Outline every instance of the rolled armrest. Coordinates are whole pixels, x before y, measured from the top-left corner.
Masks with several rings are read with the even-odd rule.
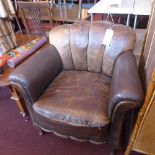
[[[17,67],[9,77],[9,81],[11,85],[13,85],[18,88],[19,87],[23,89],[26,93],[32,102],[35,102],[38,98],[43,92],[52,80],[54,80],[57,75],[61,72],[62,68],[62,64],[61,59],[55,47],[51,45],[48,46],[42,49],[34,54],[27,60]]]
[[[139,107],[142,104],[144,95],[141,81],[139,77],[138,71],[135,58],[132,52],[130,50],[129,52],[125,52],[120,55],[117,59],[114,67],[112,79],[111,90],[109,99],[108,112],[110,119],[112,116],[112,114],[117,104],[121,103],[122,105],[122,101],[125,101],[124,104],[128,102],[129,103],[131,102],[135,104],[135,107]],[[132,106],[133,108],[133,105]],[[130,106],[129,107],[130,109]]]

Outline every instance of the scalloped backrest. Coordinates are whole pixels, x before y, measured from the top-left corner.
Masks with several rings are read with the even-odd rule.
[[[105,74],[112,77],[112,73],[114,65],[116,59],[122,52],[131,51],[131,53],[134,48],[135,42],[136,41],[136,37],[135,33],[131,28],[124,25],[116,24],[112,24],[108,22],[100,21],[88,22],[90,21],[81,21],[70,24],[61,25],[52,29],[49,35],[49,38],[50,44],[54,45],[57,49],[61,57],[63,65],[64,70],[83,70]],[[113,30],[113,36],[110,45],[107,46],[103,44],[103,40],[105,35],[105,31],[109,28]]]

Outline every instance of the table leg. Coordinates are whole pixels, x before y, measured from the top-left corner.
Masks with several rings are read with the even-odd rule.
[[[137,15],[135,15],[134,23],[134,27],[132,28],[136,29],[137,21]]]
[[[16,14],[15,17],[15,18],[19,29],[21,33],[22,35],[23,33],[23,32],[20,24],[18,18]]]
[[[93,14],[91,12],[91,23],[93,20]]]
[[[127,20],[126,25],[129,26],[130,22],[130,14],[127,15]]]
[[[14,87],[11,87],[12,94],[11,99],[15,100],[18,108],[20,112],[21,115],[23,115],[23,117],[26,117],[26,109],[23,98],[20,96]]]

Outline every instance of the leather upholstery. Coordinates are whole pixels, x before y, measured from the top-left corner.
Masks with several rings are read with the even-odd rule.
[[[63,123],[59,121],[45,117],[44,116],[37,113],[33,113],[32,117],[33,121],[33,125],[40,128],[44,131],[49,132],[51,132],[60,137],[65,138],[69,138],[78,141],[83,142],[88,141],[92,143],[99,144],[101,144],[107,142],[109,137],[109,128],[110,128],[109,124],[106,125],[101,127],[79,126],[81,125],[77,126],[66,123]]]
[[[59,55],[57,51],[54,46],[49,45],[47,48],[42,50],[44,51],[39,51],[33,55],[34,56],[30,58],[29,61],[25,61],[22,65],[16,68],[9,78],[9,81],[20,84],[25,90],[29,97],[32,102],[35,102],[38,98],[44,91],[47,87],[54,79],[62,70],[62,63]],[[43,59],[46,58],[46,60]],[[32,66],[33,63],[33,68]]]
[[[85,71],[62,71],[59,75],[49,86],[37,102],[33,104],[33,109],[37,114],[50,120],[53,120],[62,124],[66,124],[70,126],[69,132],[63,129],[63,134],[67,135],[71,135],[77,138],[79,134],[83,136],[88,139],[96,138],[97,141],[102,141],[107,139],[108,131],[110,123],[108,115],[108,100],[110,84],[111,79],[101,74],[87,72]],[[86,129],[86,133],[84,135],[82,134]],[[83,132],[79,127],[84,128]],[[78,133],[74,131],[79,130]],[[62,134],[62,130],[59,134]]]
[[[131,28],[121,25],[112,25],[107,22],[94,22],[83,21],[68,25],[62,25],[52,29],[50,35],[50,42],[52,45],[38,52],[20,66],[16,68],[9,78],[10,84],[15,87],[24,99],[32,119],[34,125],[45,131],[52,132],[63,137],[70,137],[70,138],[82,141],[88,140],[92,142],[98,143],[106,141],[111,144],[116,148],[118,148],[120,144],[120,137],[122,133],[126,113],[131,109],[134,109],[141,106],[143,98],[142,88],[132,51],[133,51],[135,40],[135,33]],[[110,27],[114,32],[111,44],[108,46],[103,45],[102,43],[106,29]]]
[[[107,113],[108,107],[108,100],[110,84],[111,79],[101,74],[87,72],[85,71],[62,71],[59,75],[49,86],[43,94],[39,99],[33,106],[34,111],[45,117],[58,121],[69,124],[77,126],[96,127],[101,127],[109,124],[108,111]]]
[[[129,51],[130,52],[126,52],[120,55],[116,61],[113,73],[111,88],[111,90],[109,99],[108,112],[110,118],[112,114],[114,109],[119,102],[127,100],[129,102],[133,101],[134,103],[135,101],[136,106],[139,107],[143,100],[144,95],[143,93],[143,89],[141,83],[141,81],[138,74],[138,70],[136,66],[136,60],[132,53]]]
[[[116,59],[121,53],[126,51],[133,50],[135,44],[136,36],[134,30],[133,32],[131,28],[121,25],[117,24],[112,24],[108,22],[93,22],[84,21],[80,22],[75,22],[74,24],[66,25],[62,25],[55,28],[51,30],[49,37],[50,43],[55,46],[60,54],[63,64],[63,68],[66,70],[71,69],[82,70],[86,70],[94,72],[101,73],[101,72],[107,75],[112,76],[113,67]],[[103,45],[104,34],[108,28],[111,28],[114,32],[110,46],[107,46]]]
[[[52,29],[52,34],[49,35],[52,36],[48,39],[52,39],[54,43],[53,45],[54,45],[59,52],[63,64],[63,68],[66,69],[73,69],[73,63],[72,54],[70,48],[71,48],[70,45],[69,35],[70,35],[69,29],[69,25],[66,24],[62,26],[60,30],[59,26],[56,27]]]

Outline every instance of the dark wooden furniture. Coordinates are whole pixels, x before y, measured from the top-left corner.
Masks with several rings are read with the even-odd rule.
[[[26,113],[25,105],[23,101],[23,100],[18,93],[19,92],[16,92],[14,88],[9,85],[9,83],[8,78],[10,74],[14,71],[14,69],[7,67],[6,67],[0,75],[0,87],[10,87],[12,92],[12,94],[11,99],[15,100],[19,109],[20,112],[24,117]],[[32,36],[19,34],[16,34],[17,42],[17,43],[19,46],[31,41],[36,38],[36,36]],[[45,45],[40,48],[42,48],[46,47],[48,44],[49,43],[45,44]],[[24,61],[28,61],[26,60],[30,58],[28,58]]]
[[[47,23],[44,22],[46,21],[50,21],[48,25],[48,29],[51,29],[52,27],[52,14],[51,16],[52,10],[52,5],[48,2],[50,1],[43,1],[33,2],[29,2],[17,1],[18,7],[19,8],[24,25],[28,34],[42,35],[46,35],[46,29]],[[44,15],[42,11],[44,11],[45,14]],[[46,23],[46,27],[45,25]]]
[[[48,6],[47,6],[43,8],[42,6],[41,11],[41,17],[46,21],[53,21],[70,22],[74,22],[78,20],[82,20],[89,19],[90,17],[90,15],[88,13],[88,9],[81,9],[79,4],[73,4],[75,5],[71,4],[73,3],[67,4],[68,3],[60,5],[56,4],[50,4],[50,5],[50,10]],[[39,3],[41,2],[40,1],[36,2],[26,2],[18,1],[19,7],[25,7],[25,5],[28,5],[30,4],[33,5],[29,7],[33,8],[31,7],[36,4],[32,4],[34,3]],[[28,18],[29,16],[27,12],[25,12],[24,19]],[[19,16],[22,17],[23,17],[23,14],[21,10],[19,10]],[[48,1],[44,1],[40,3],[47,3],[49,2]],[[25,25],[26,24],[26,20],[24,20]],[[51,1],[50,0],[49,3],[51,3]],[[28,29],[27,31],[29,31]]]

